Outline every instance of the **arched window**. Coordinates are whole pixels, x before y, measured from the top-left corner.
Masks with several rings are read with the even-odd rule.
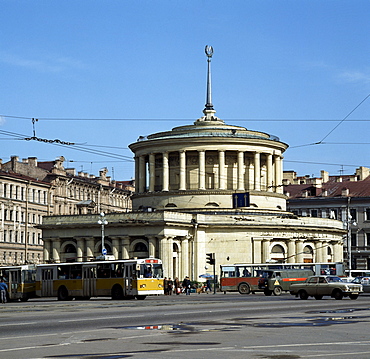
[[[134,252],[147,252],[148,250],[146,244],[142,242],[140,242],[136,244],[134,248]]]

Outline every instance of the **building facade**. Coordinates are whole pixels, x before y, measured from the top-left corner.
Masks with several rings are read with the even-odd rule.
[[[48,162],[39,162],[33,157],[19,161],[19,157],[13,156],[9,162],[0,164],[0,265],[8,265],[30,263],[39,263],[43,261],[43,250],[42,231],[35,226],[41,225],[43,216],[58,214],[66,215],[108,212],[126,212],[131,210],[131,203],[130,196],[134,188],[134,183],[120,182],[115,182],[106,176],[106,169],[101,170],[98,178],[82,172],[76,174],[75,169],[64,169],[63,164],[63,158]]]
[[[308,176],[302,177],[297,177],[293,171],[284,173],[285,193],[289,197],[288,204],[288,210],[299,216],[315,218],[332,218],[342,221],[346,234],[344,242],[344,246],[345,260],[349,269],[354,270],[366,270],[370,269],[370,170],[364,166],[357,169],[355,174],[349,175],[329,176],[328,172],[322,170],[320,178],[312,178]]]
[[[136,188],[132,198],[132,213],[106,214],[105,236],[104,241],[107,252],[118,258],[157,256],[163,260],[166,277],[183,277],[187,275],[194,279],[211,268],[206,268],[206,253],[215,253],[217,271],[219,264],[242,262],[247,263],[259,263],[273,260],[281,262],[338,262],[343,260],[343,236],[345,232],[340,221],[328,218],[316,218],[300,217],[286,211],[286,196],[283,192],[283,154],[288,146],[276,137],[265,133],[227,124],[216,116],[211,100],[210,73],[208,68],[207,97],[203,115],[191,125],[176,127],[169,131],[139,137],[137,141],[129,146],[135,157],[135,170]],[[102,251],[102,235],[98,214],[85,216],[47,217],[41,226],[45,243],[44,259],[55,261],[66,261],[72,250],[78,260],[98,256]],[[208,66],[210,66],[210,58],[208,53]]]

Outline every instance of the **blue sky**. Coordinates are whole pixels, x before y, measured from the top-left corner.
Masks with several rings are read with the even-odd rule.
[[[284,170],[294,170],[300,175],[320,175],[320,170],[325,169],[331,174],[354,173],[356,166],[370,166],[369,150],[370,76],[370,1],[306,0],[163,1],[105,1],[1,0],[0,72],[1,76],[0,116],[0,158],[7,162],[12,154],[24,158],[35,155],[41,162],[64,156],[68,166],[97,175],[100,168],[107,167],[111,176],[117,180],[128,180],[134,176],[132,154],[127,146],[140,136],[192,123],[201,116],[205,103],[207,62],[204,52],[205,45],[212,45],[214,49],[212,64],[212,100],[218,116],[226,122],[275,135],[290,146],[285,153]],[[33,135],[34,128],[37,138],[74,142],[79,146],[65,146],[21,139]],[[32,118],[40,119],[33,127]]]

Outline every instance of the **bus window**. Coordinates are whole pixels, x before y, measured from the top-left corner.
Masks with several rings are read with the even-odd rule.
[[[156,278],[163,278],[163,275],[162,264],[152,264],[152,269],[153,277]]]
[[[103,264],[98,264],[97,267],[97,278],[110,278],[111,276],[111,269],[110,264],[105,263]]]
[[[234,274],[236,274],[235,271],[235,267],[222,267],[222,272],[221,276],[224,277],[229,277],[229,278],[237,276]]]
[[[67,279],[71,278],[69,276],[69,268],[68,266],[64,266],[62,267],[58,267],[57,270],[58,279]]]
[[[122,278],[124,273],[124,267],[123,263],[117,263],[119,264],[115,264],[113,270],[112,276],[119,278]]]
[[[70,279],[81,279],[81,265],[71,265],[70,268]]]

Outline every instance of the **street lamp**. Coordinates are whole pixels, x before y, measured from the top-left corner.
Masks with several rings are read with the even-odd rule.
[[[103,212],[100,213],[100,218],[97,223],[101,225],[101,229],[102,247],[102,254],[104,257],[107,253],[107,251],[105,247],[104,240],[104,226],[108,224],[108,222],[105,217],[105,213]]]

